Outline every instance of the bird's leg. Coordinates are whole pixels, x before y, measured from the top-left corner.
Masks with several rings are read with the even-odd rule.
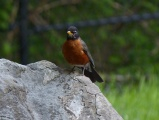
[[[75,66],[70,70],[73,72],[75,68]]]
[[[84,77],[85,66],[84,65],[82,72]]]
[[[69,74],[73,72],[74,72],[74,70],[76,66],[74,66],[70,71],[70,73]]]

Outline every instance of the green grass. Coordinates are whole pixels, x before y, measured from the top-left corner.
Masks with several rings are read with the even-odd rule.
[[[125,119],[123,120],[159,120],[159,77],[153,75],[149,78],[150,80],[146,82],[145,81],[145,77],[140,76],[140,81],[138,85],[127,85],[122,86],[122,91],[119,92],[114,85],[110,84],[111,87],[110,87],[109,91],[106,92],[102,87],[100,87],[107,98],[120,115]]]

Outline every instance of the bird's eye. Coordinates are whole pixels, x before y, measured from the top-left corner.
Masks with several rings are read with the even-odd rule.
[[[73,31],[73,33],[77,33],[77,31]]]

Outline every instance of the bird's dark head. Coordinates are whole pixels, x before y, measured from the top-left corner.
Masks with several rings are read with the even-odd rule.
[[[67,40],[75,40],[79,38],[79,36],[77,28],[73,26],[70,26],[67,30]]]

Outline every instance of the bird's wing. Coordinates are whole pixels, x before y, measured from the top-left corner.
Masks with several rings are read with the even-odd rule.
[[[82,39],[81,42],[81,43],[83,47],[83,49],[85,53],[85,55],[86,53],[89,58],[90,62],[93,67],[95,67],[95,65],[92,57],[90,53],[86,44]]]

